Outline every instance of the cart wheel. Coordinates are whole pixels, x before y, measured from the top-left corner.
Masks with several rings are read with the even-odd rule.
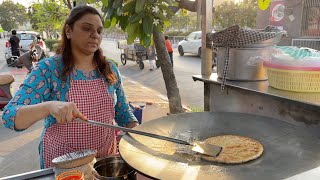
[[[125,65],[127,61],[126,62],[126,58],[125,54],[121,54],[121,61],[123,65]]]
[[[139,61],[139,67],[141,70],[144,69],[144,65],[143,61]]]
[[[161,65],[160,66],[160,61],[158,60],[156,60],[156,66],[158,69]]]

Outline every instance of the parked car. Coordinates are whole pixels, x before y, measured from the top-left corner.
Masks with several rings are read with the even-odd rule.
[[[178,51],[180,55],[181,56],[182,56],[186,53],[197,54],[200,58],[201,56],[201,36],[202,32],[200,31],[197,31],[190,33],[185,39],[179,42],[178,47]]]
[[[182,56],[186,53],[197,54],[200,58],[201,56],[201,45],[202,47],[201,40],[201,36],[202,32],[201,31],[198,31],[190,33],[184,40],[183,40],[179,42],[178,47],[178,51],[180,55],[181,56]],[[217,58],[217,51],[214,47],[213,49],[212,57],[213,63],[213,68],[216,64]]]
[[[17,31],[17,36],[19,37],[20,41],[20,45],[21,51],[28,51],[30,49],[30,45],[35,39],[39,33],[32,31]],[[9,47],[10,45],[9,41],[6,42],[6,47]]]
[[[22,50],[29,50],[30,46],[29,48],[30,45],[34,40],[38,34],[37,32],[31,31],[17,31],[17,35],[20,39],[20,45]]]

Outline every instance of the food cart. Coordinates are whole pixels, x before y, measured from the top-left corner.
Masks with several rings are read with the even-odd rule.
[[[205,108],[208,112],[178,114],[160,118],[143,124],[135,129],[185,140],[201,140],[221,134],[236,134],[254,138],[262,143],[265,151],[260,158],[243,164],[229,165],[204,161],[195,156],[171,152],[164,148],[162,142],[136,135],[124,135],[119,145],[121,155],[127,163],[139,172],[151,178],[160,179],[287,179],[320,179],[320,92],[306,93],[285,91],[271,87],[265,76],[266,71],[249,71],[262,75],[257,79],[253,80],[235,79],[240,77],[238,73],[230,74],[228,81],[223,67],[221,74],[213,73],[211,68],[212,52],[211,47],[207,47],[206,36],[203,35],[203,47],[204,51],[202,71],[202,75],[193,75],[193,80],[204,82],[204,96]],[[11,178],[54,179],[52,168],[29,173],[22,176],[16,176]],[[205,17],[203,27],[204,32],[211,32],[212,10],[207,7],[212,7],[212,1],[207,1],[203,4]],[[251,59],[249,65],[252,65],[255,59]],[[240,76],[247,78],[253,76]],[[220,66],[225,67],[224,62]],[[234,71],[238,70],[236,65]]]
[[[149,50],[140,44],[139,45],[139,41],[135,41],[133,44],[129,45],[128,45],[126,40],[121,40],[123,41],[118,41],[118,49],[120,49],[121,53],[120,57],[122,65],[126,65],[127,61],[134,61],[138,64],[140,69],[144,69],[144,65],[143,61],[146,60],[148,60],[148,55],[147,50]],[[156,63],[156,67],[158,68],[160,67],[160,63],[161,62],[157,61],[157,56],[154,51],[154,55]]]

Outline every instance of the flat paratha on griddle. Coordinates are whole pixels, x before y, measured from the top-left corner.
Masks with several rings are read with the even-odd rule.
[[[218,136],[209,138],[204,141],[206,143],[215,145],[220,146],[223,148],[219,155],[216,157],[203,156],[202,158],[207,160],[212,161],[230,164],[237,164],[247,162],[251,160],[253,160],[261,156],[263,152],[263,147],[258,141],[248,138],[240,136],[232,135],[221,135],[223,136]]]

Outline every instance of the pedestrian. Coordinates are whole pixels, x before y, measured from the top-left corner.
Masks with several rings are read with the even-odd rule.
[[[168,38],[168,36],[165,36],[165,42],[168,53],[170,57],[170,60],[173,68],[173,51],[172,46]]]
[[[92,120],[104,123],[113,124],[113,118],[119,126],[130,128],[137,126],[138,122],[131,111],[122,85],[120,74],[115,64],[110,60],[106,60],[102,53],[100,46],[102,38],[103,26],[103,21],[102,17],[96,9],[92,7],[83,5],[79,5],[72,9],[63,26],[61,44],[59,48],[59,53],[54,56],[38,62],[36,66],[29,75],[8,105],[4,108],[3,119],[4,126],[17,131],[21,131],[27,129],[39,120],[44,119],[44,129],[41,139],[39,148],[41,168],[47,168],[52,166],[52,159],[65,154],[86,149],[97,150],[97,157],[105,157],[110,155],[116,153],[116,142],[115,131],[109,128],[104,128],[74,121],[75,117],[84,120]]]
[[[155,50],[154,46],[149,46],[147,50],[147,57],[149,61],[150,69],[148,70],[152,71],[154,69],[154,65],[153,60],[155,60]]]
[[[12,30],[12,35],[9,40],[10,44],[11,44],[11,48],[12,56],[17,56],[19,57],[20,55],[19,45],[20,47],[20,41],[19,36],[18,38],[16,34],[16,30]]]

